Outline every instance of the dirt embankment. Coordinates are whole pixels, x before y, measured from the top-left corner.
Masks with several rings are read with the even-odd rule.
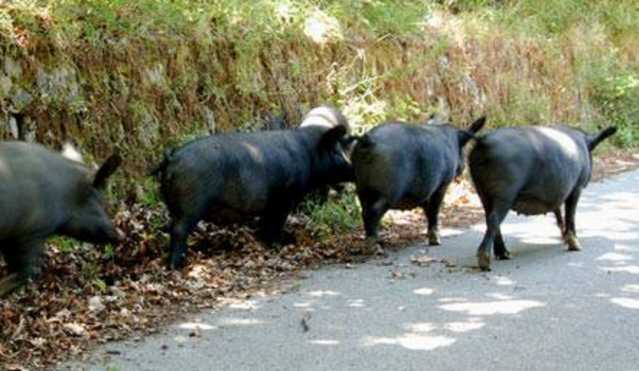
[[[0,139],[18,137],[58,146],[65,141],[76,142],[88,157],[103,158],[116,148],[124,154],[127,175],[140,176],[158,157],[164,146],[179,143],[191,136],[223,131],[258,129],[266,112],[287,113],[293,126],[311,106],[327,101],[338,104],[357,128],[366,128],[385,119],[421,120],[435,110],[461,124],[486,113],[490,126],[552,121],[583,123],[588,127],[607,118],[606,106],[614,108],[617,101],[608,101],[589,68],[606,78],[607,70],[636,56],[636,48],[614,39],[610,30],[577,23],[561,34],[525,33],[488,19],[436,9],[411,18],[408,30],[387,28],[400,27],[393,22],[373,30],[354,23],[354,19],[312,7],[295,10],[271,9],[265,1],[255,13],[239,6],[231,11],[208,9],[212,14],[197,15],[191,7],[145,16],[145,12],[159,12],[147,1],[109,5],[56,0],[48,8],[14,2],[0,6]],[[382,14],[414,14],[399,7],[386,9],[383,3],[365,2],[358,11],[370,25]],[[617,99],[633,81],[633,75],[610,75],[612,99]],[[608,54],[613,62],[597,67]],[[583,66],[582,61],[589,60],[593,66]],[[260,16],[270,18],[264,25]]]

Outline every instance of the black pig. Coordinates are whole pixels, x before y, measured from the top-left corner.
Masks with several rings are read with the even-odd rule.
[[[480,138],[468,157],[471,176],[483,205],[486,219],[487,230],[477,252],[479,267],[483,270],[490,270],[490,250],[492,246],[496,259],[510,259],[510,254],[505,245],[500,229],[500,225],[510,209],[527,216],[553,212],[569,250],[575,251],[580,249],[575,230],[575,213],[580,194],[590,180],[592,169],[591,151],[602,141],[616,132],[616,127],[610,127],[594,135],[566,126],[525,126],[499,129]],[[561,205],[565,205],[565,225],[561,213]]]
[[[454,178],[463,172],[464,164],[462,148],[485,124],[485,116],[470,125],[468,131],[460,130],[449,124],[439,124],[418,125],[403,123],[386,123],[373,129],[358,140],[353,152],[352,159],[358,196],[362,207],[363,220],[368,243],[376,245],[378,241],[378,225],[385,212],[390,209],[411,209],[417,207],[423,207],[428,220],[428,244],[435,245],[441,244],[438,229],[438,213],[448,186]]]
[[[80,162],[69,159],[40,145],[22,142],[0,142],[0,251],[4,257],[11,274],[0,282],[0,296],[3,296],[22,285],[30,279],[35,279],[40,272],[40,262],[44,241],[52,235],[68,236],[82,241],[99,244],[119,241],[122,237],[114,227],[105,210],[105,203],[100,192],[105,186],[108,178],[117,168],[121,161],[118,155],[111,156],[96,173]]]
[[[341,111],[331,105],[324,104],[310,110],[304,117],[299,127],[317,126],[329,129],[338,126],[345,126],[348,135],[351,131],[348,121]],[[330,189],[338,193],[344,192],[344,184],[332,184],[334,185],[321,187],[310,194],[309,198],[319,203],[323,203],[328,200]],[[354,137],[348,136],[344,143],[343,149],[348,157],[350,158],[353,149]],[[349,182],[354,181],[354,178],[345,180]]]
[[[186,251],[186,239],[200,220],[205,220],[220,224],[235,222],[247,223],[255,217],[260,217],[259,237],[267,243],[281,242],[283,227],[290,212],[307,193],[322,186],[342,182],[352,178],[352,167],[341,146],[347,141],[347,127],[340,125],[329,129],[314,125],[301,128],[250,133],[237,133],[204,137],[191,142],[174,151],[168,150],[163,161],[154,173],[159,175],[162,195],[171,215],[170,233],[171,237],[169,267],[176,268],[183,265]]]

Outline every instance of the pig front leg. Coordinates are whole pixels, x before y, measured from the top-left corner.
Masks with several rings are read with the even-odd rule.
[[[10,274],[0,281],[0,297],[4,297],[15,290],[23,286],[31,280],[35,280],[41,273],[41,260],[43,245],[43,240],[34,240],[23,242],[14,242],[12,251],[7,248],[4,252],[4,256],[9,268]]]
[[[269,204],[264,213],[260,219],[260,223],[259,238],[267,244],[269,245],[282,244],[284,245],[294,243],[294,237],[290,234],[286,234],[284,231],[284,227],[289,214],[293,208],[292,203],[283,201],[281,202],[273,202]]]
[[[446,184],[437,189],[427,202],[423,206],[428,222],[428,229],[427,236],[429,245],[441,245],[441,240],[439,232],[439,222],[438,218],[440,210],[448,185]]]
[[[581,193],[581,189],[577,187],[573,192],[568,198],[565,203],[565,228],[564,239],[567,245],[569,251],[581,251],[581,245],[576,235],[575,218],[576,210],[579,199]]]

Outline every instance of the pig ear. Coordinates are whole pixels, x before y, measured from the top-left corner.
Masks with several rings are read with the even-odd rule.
[[[484,116],[482,117],[481,117],[471,124],[467,130],[471,133],[473,134],[479,132],[484,126],[486,121],[486,117]]]
[[[337,142],[347,134],[347,130],[345,126],[341,125],[336,126],[325,132],[321,139],[320,144],[320,149],[329,149],[334,147]]]
[[[99,169],[96,174],[93,182],[93,186],[98,189],[104,189],[106,185],[107,180],[117,169],[121,163],[121,157],[117,154],[113,154],[107,159]]]

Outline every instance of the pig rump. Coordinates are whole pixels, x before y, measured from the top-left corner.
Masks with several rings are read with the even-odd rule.
[[[510,259],[510,253],[506,248],[500,226],[510,209],[526,215],[535,215],[553,212],[569,250],[579,250],[580,246],[576,236],[575,221],[575,212],[580,195],[590,180],[592,169],[591,151],[602,141],[615,133],[616,128],[610,127],[594,135],[566,126],[527,126],[499,129],[479,139],[469,156],[469,162],[471,177],[483,205],[487,227],[486,232],[477,252],[479,267],[483,270],[490,270],[490,250],[491,246],[497,259]],[[565,216],[561,210],[562,204],[565,208]]]
[[[368,244],[377,248],[379,223],[385,213],[391,209],[409,209],[422,206],[428,220],[428,240],[431,245],[441,244],[438,229],[438,216],[440,207],[447,189],[452,180],[463,172],[464,164],[462,149],[485,124],[485,116],[468,125],[468,130],[460,130],[449,124],[439,124],[419,125],[397,122],[379,125],[357,140],[352,157],[358,196],[362,207],[362,216]]]

